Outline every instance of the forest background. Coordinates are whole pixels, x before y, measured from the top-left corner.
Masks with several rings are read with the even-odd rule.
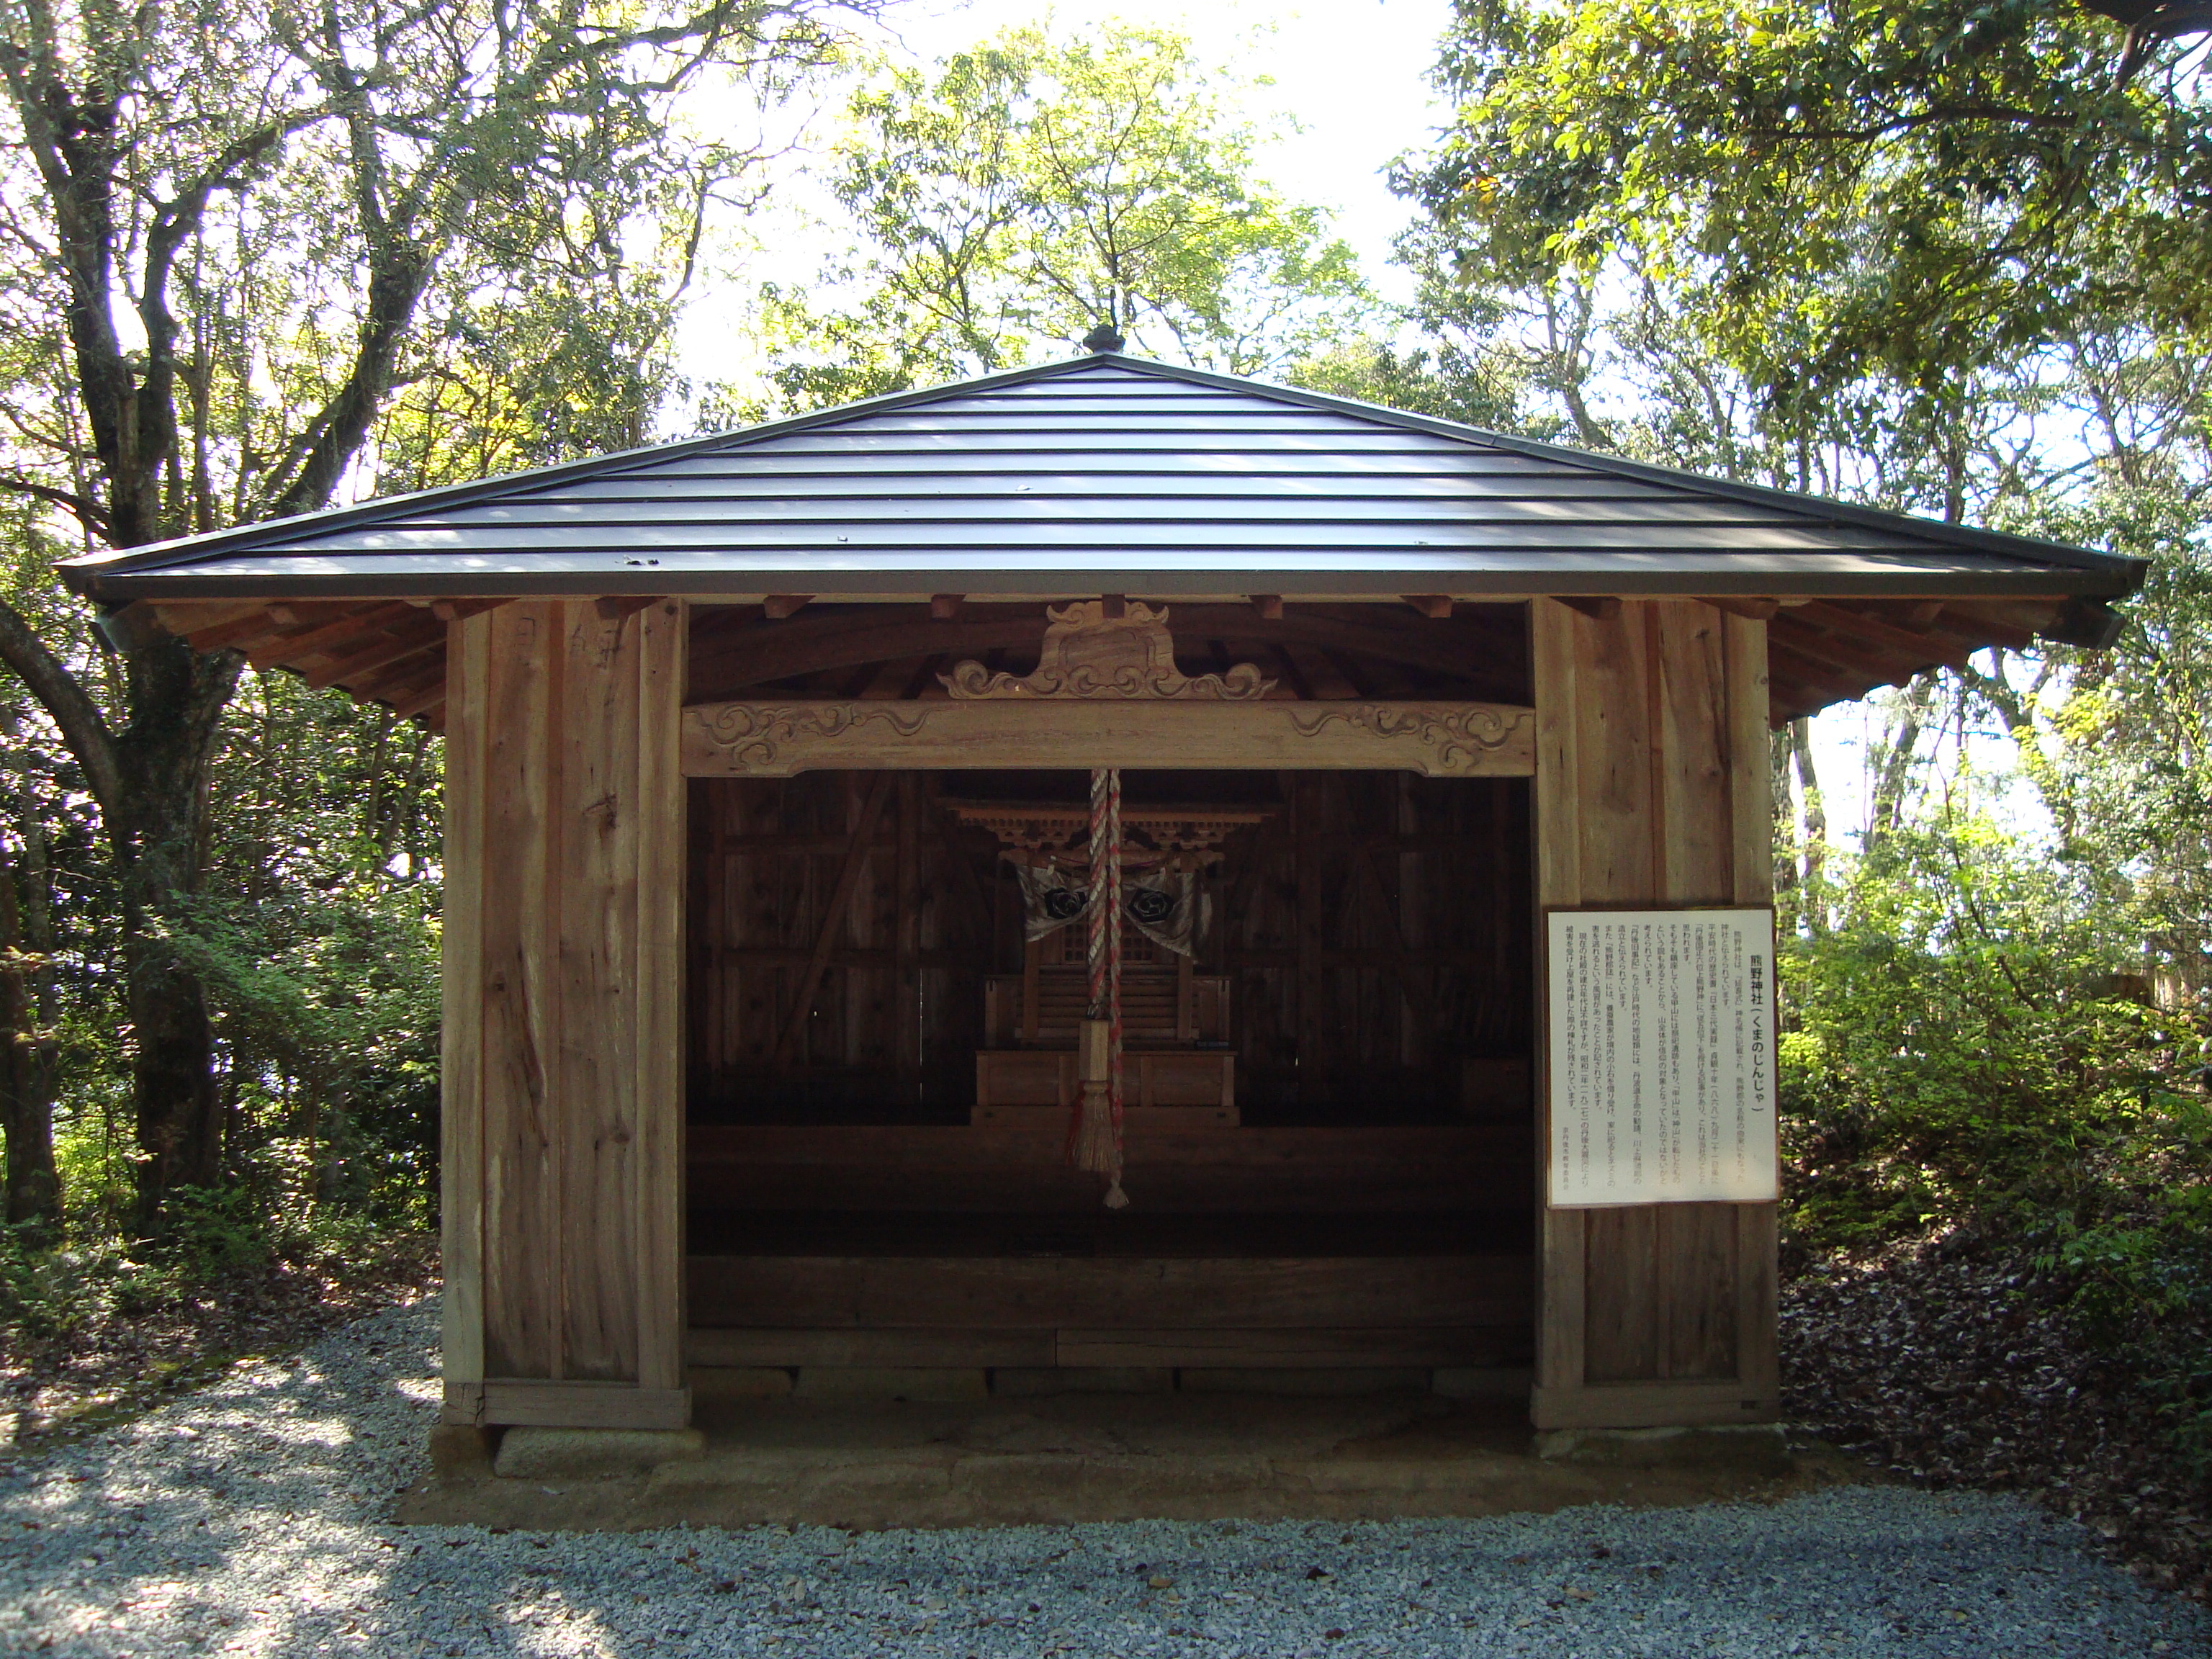
[[[7,1143],[0,1364],[27,1434],[422,1281],[434,1223],[440,744],[420,725],[238,659],[102,626],[54,582],[58,557],[564,459],[1056,356],[1109,316],[1139,352],[1711,473],[2142,555],[2152,574],[2112,651],[1994,650],[1868,702],[1856,777],[1805,720],[1776,735],[1776,832],[1785,941],[1786,1266],[1807,1355],[1858,1296],[1970,1297],[2003,1399],[1859,1351],[1858,1382],[1792,1397],[1834,1435],[1911,1474],[2039,1484],[2130,1534],[2203,1537],[2212,1448],[2212,128],[2202,38],[2161,34],[2154,6],[1717,0],[1458,0],[1404,85],[1433,76],[1442,128],[1396,163],[1405,229],[1386,248],[1266,176],[1275,90],[1158,26],[1012,27],[935,58],[902,47],[893,6],[737,0],[678,9],[276,5],[137,12],[76,0],[0,15],[0,1125]],[[2063,1412],[2084,1387],[2109,1393],[2135,1462],[2020,1446],[2019,1412]],[[745,230],[796,199],[811,213],[813,269],[744,258]],[[1929,1409],[1966,1395],[2013,1413],[2010,1435]],[[2027,1328],[2052,1334],[2063,1363],[2028,1365]]]

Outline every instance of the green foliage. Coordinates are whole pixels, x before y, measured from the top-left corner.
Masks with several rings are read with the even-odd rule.
[[[2177,1024],[2104,989],[2128,961],[2124,931],[2113,929],[2093,889],[2065,867],[2038,858],[1984,818],[1900,828],[1845,874],[1830,929],[1789,941],[1783,964],[1788,1013],[1780,1074],[1796,1182],[1792,1205],[1796,1227],[1820,1243],[1972,1214],[2087,1217],[2096,1206],[2102,1159],[2135,1133],[2175,1087]]]
[[[2058,337],[2085,306],[2156,317],[2172,330],[2201,325],[2208,293],[2205,221],[2193,205],[2212,178],[2212,117],[2192,81],[2176,79],[2188,46],[2160,46],[2140,61],[2123,58],[2121,27],[2081,7],[2012,0],[1975,5],[1790,0],[1460,0],[1439,77],[1458,105],[1449,140],[1417,179],[1421,198],[1479,275],[1527,284],[1620,258],[1686,303],[1712,352],[1781,400],[1815,403],[1876,373],[1931,393],[2017,349]]]
[[[1328,236],[1320,210],[1289,200],[1253,173],[1254,130],[1233,106],[1249,88],[1206,73],[1180,35],[1113,25],[1090,37],[1060,41],[1038,27],[1011,30],[927,70],[884,65],[850,100],[848,132],[831,155],[826,182],[847,215],[856,247],[811,292],[771,288],[763,292],[763,331],[782,407],[799,410],[1019,365],[1044,352],[1060,356],[1099,322],[1117,322],[1136,351],[1237,374],[1264,374],[1337,342],[1374,312],[1350,248]]]
[[[1837,880],[1831,929],[1785,941],[1781,1079],[1789,1246],[1795,1251],[1848,1249],[1936,1231],[1961,1231],[2027,1252],[2062,1285],[2082,1339],[2125,1364],[2171,1419],[2179,1443],[2203,1468],[2212,1460],[2212,1395],[2205,1390],[2204,1334],[2212,1328],[2212,1101],[2199,1071],[2212,1056],[2212,1027],[2197,1005],[2152,1006],[2134,917],[2081,867],[2044,857],[1985,818],[1940,814],[1887,834]]]

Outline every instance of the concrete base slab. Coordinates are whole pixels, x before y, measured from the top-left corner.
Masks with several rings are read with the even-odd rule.
[[[649,1471],[592,1479],[553,1471],[526,1480],[477,1477],[427,1480],[402,1496],[398,1518],[409,1523],[471,1523],[531,1529],[823,1524],[861,1528],[1074,1522],[1120,1520],[1368,1519],[1542,1512],[1578,1504],[1673,1504],[1771,1496],[1869,1477],[1861,1466],[1835,1453],[1746,1458],[1747,1442],[1711,1442],[1716,1458],[1700,1462],[1694,1441],[1640,1443],[1634,1456],[1538,1455],[1520,1402],[1455,1401],[1413,1390],[1346,1396],[1097,1393],[945,1402],[782,1399],[702,1402],[702,1446],[697,1455],[660,1461]]]
[[[1781,1425],[1654,1428],[1638,1430],[1565,1430],[1538,1433],[1534,1444],[1537,1455],[1542,1460],[1624,1468],[1725,1468],[1771,1475],[1787,1473],[1791,1462],[1787,1433]]]
[[[510,1480],[591,1480],[647,1474],[670,1462],[701,1456],[707,1441],[701,1429],[646,1430],[517,1426],[505,1431],[492,1466],[495,1475]]]

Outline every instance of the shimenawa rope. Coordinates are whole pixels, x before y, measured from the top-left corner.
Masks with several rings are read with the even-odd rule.
[[[1129,1201],[1120,1183],[1122,1169],[1122,1028],[1121,988],[1121,778],[1119,769],[1098,769],[1092,771],[1090,820],[1090,902],[1086,915],[1088,1018],[1107,1025],[1103,1088],[1088,1078],[1079,1090],[1075,1123],[1072,1125],[1070,1157],[1077,1167],[1107,1176],[1106,1206],[1118,1210]]]

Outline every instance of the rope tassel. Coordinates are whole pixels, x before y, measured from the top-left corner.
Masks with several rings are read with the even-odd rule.
[[[1092,771],[1090,820],[1090,902],[1086,911],[1088,1007],[1079,1051],[1079,1097],[1070,1132],[1069,1157],[1074,1166],[1108,1176],[1104,1203],[1112,1210],[1125,1207],[1129,1201],[1122,1188],[1122,1030],[1121,988],[1121,777],[1119,769],[1098,769]]]

